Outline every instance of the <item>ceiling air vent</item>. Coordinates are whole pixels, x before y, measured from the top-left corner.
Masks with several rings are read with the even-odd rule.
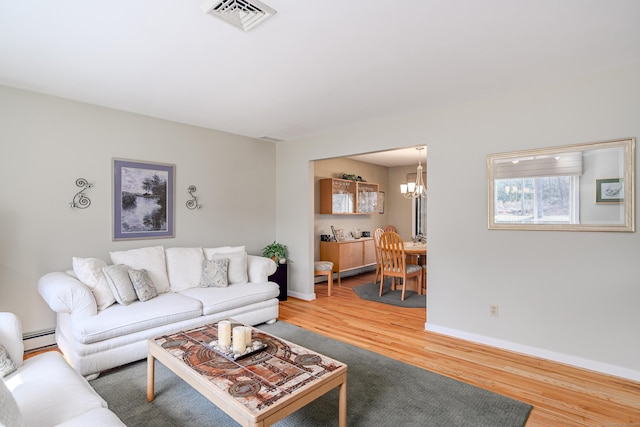
[[[276,13],[274,9],[257,0],[206,0],[202,7],[204,12],[218,17],[246,31],[251,29],[270,17]]]

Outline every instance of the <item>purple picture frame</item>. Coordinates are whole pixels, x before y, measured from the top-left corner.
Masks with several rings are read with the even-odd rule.
[[[174,237],[175,175],[175,165],[119,159],[113,159],[113,240],[164,238]]]

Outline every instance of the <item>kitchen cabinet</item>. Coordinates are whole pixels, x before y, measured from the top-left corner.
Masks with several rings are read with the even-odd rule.
[[[379,184],[362,182],[332,178],[320,179],[320,214],[359,214],[378,213]]]
[[[360,239],[340,241],[338,242],[320,242],[320,260],[325,261],[331,261],[333,264],[333,272],[337,272],[338,282],[340,286],[340,272],[361,268],[370,265],[375,265],[376,261],[374,238],[360,238]]]

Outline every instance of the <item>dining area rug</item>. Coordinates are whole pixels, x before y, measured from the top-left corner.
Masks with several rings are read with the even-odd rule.
[[[384,303],[407,308],[426,308],[426,295],[418,295],[418,293],[410,289],[415,287],[413,279],[408,284],[405,294],[405,300],[401,302],[402,286],[397,284],[395,291],[391,289],[391,277],[384,280],[383,293],[382,297],[379,296],[379,282],[374,284],[373,282],[352,287],[357,295],[362,299]]]
[[[288,341],[293,342],[342,362],[348,364],[347,397],[347,424],[351,427],[389,427],[406,426],[439,427],[455,426],[462,427],[524,427],[532,408],[529,404],[423,369],[312,332],[279,320],[273,325],[258,325],[259,329]],[[147,426],[159,427],[178,426],[198,427],[203,426],[231,427],[239,425],[180,378],[156,361],[155,401],[146,402],[146,360],[141,360],[103,373],[90,383],[128,427]],[[334,389],[275,424],[276,427],[338,426],[338,391]]]

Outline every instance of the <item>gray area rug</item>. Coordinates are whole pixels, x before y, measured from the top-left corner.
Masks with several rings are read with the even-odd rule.
[[[348,426],[395,426],[426,426],[443,427],[454,426],[493,427],[524,426],[531,409],[530,405],[406,364],[342,342],[336,341],[281,321],[271,325],[260,325],[259,329],[324,354],[348,364],[347,397]],[[156,360],[155,401],[146,403],[146,361],[139,361],[104,373],[90,383],[127,426],[190,426],[237,426],[238,424]],[[338,426],[338,392],[334,390],[274,425],[281,427]]]
[[[410,290],[411,287],[416,288],[412,282],[408,282],[405,294],[405,300],[401,302],[401,296],[402,290],[401,285],[397,285],[395,291],[391,291],[391,279],[389,278],[384,281],[382,298],[379,295],[379,283],[369,283],[353,287],[353,289],[360,298],[362,299],[389,304],[401,307],[414,308],[426,308],[426,295],[418,295],[417,292]]]

